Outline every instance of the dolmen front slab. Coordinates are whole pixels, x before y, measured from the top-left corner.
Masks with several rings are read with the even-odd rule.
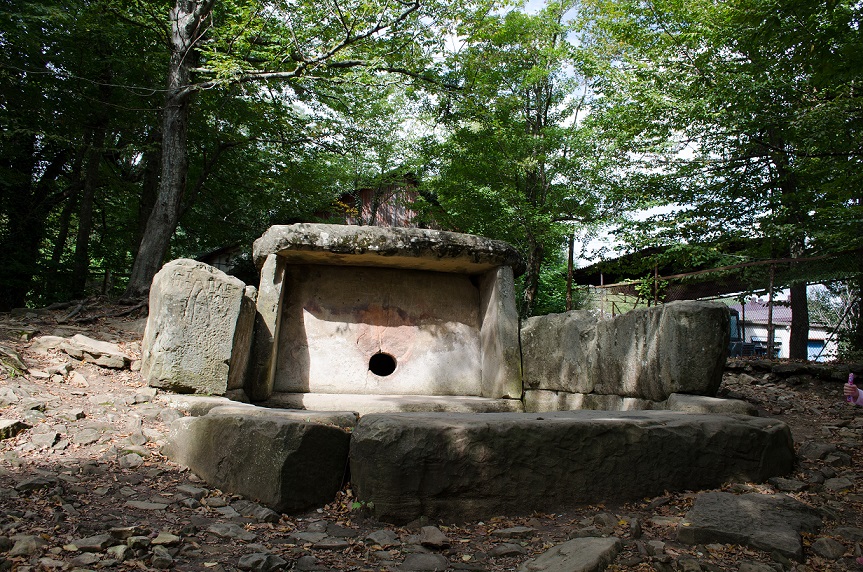
[[[597,501],[627,501],[660,494],[664,491],[715,488],[729,481],[763,481],[772,476],[785,475],[793,469],[794,452],[790,429],[781,421],[747,416],[693,415],[662,411],[580,411],[533,414],[508,413],[475,415],[451,413],[381,414],[362,416],[352,435],[350,453],[351,480],[360,500],[372,507],[376,519],[401,524],[420,517],[457,520],[555,510]]]

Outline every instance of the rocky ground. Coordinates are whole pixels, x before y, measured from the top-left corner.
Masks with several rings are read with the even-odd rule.
[[[736,362],[727,370],[720,394],[753,402],[763,416],[776,417],[790,424],[800,458],[795,474],[763,484],[729,482],[722,490],[742,496],[781,493],[811,508],[822,526],[802,533],[803,561],[799,562],[779,550],[752,548],[753,541],[729,545],[729,535],[698,539],[698,545],[681,542],[692,506],[709,493],[690,490],[620,506],[596,504],[558,513],[500,517],[463,523],[417,522],[401,528],[371,520],[355,502],[348,484],[333,503],[301,515],[279,515],[248,500],[212,488],[158,453],[170,422],[183,414],[164,405],[156,391],[144,386],[137,371],[143,322],[140,309],[121,317],[122,307],[94,304],[43,311],[0,314],[0,529],[0,570],[174,569],[179,570],[487,570],[546,569],[538,558],[573,538],[588,544],[595,539],[619,539],[619,551],[606,570],[680,571],[863,570],[853,559],[861,555],[863,536],[863,485],[858,477],[863,471],[863,409],[848,405],[841,399],[841,386],[849,367],[816,368],[765,362]],[[44,343],[46,334],[69,340],[78,334],[117,344],[128,359],[99,357],[68,344]],[[602,569],[601,556],[592,561],[568,563],[569,570]],[[766,523],[740,521],[741,533],[756,534]]]

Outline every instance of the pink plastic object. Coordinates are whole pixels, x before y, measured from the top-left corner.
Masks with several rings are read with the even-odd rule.
[[[850,373],[849,376],[848,381],[848,385],[855,385],[854,381],[854,377],[855,377],[853,373]],[[849,402],[854,402],[854,398],[850,395],[846,397],[846,401]]]

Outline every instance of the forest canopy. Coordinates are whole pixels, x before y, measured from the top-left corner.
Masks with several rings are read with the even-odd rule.
[[[652,249],[662,255],[727,263],[731,243],[736,259],[805,258],[847,252],[831,274],[793,275],[787,281],[798,333],[808,324],[807,282],[846,279],[860,316],[863,126],[861,3],[849,0],[778,2],[774,0],[568,0],[526,5],[490,0],[325,0],[132,0],[1,0],[0,9],[0,311],[103,293],[130,298],[145,296],[153,275],[165,261],[230,245],[248,245],[272,224],[320,220],[340,196],[409,173],[416,178],[422,199],[413,207],[438,227],[508,240],[522,252],[529,268],[521,284],[521,315],[564,310],[567,240],[611,233],[624,253]],[[863,348],[862,324],[855,344]]]

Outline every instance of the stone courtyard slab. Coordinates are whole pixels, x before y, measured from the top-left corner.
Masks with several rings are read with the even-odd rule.
[[[788,558],[803,559],[803,547],[800,532],[815,532],[821,527],[821,520],[813,509],[786,495],[767,495],[753,494],[739,495],[717,492],[708,492],[698,496],[691,511],[687,515],[678,535],[679,541],[691,544],[726,543],[745,545],[769,552],[777,552]]]
[[[170,459],[189,468],[208,483],[225,491],[243,495],[267,505],[277,511],[290,512],[325,504],[333,499],[343,483],[346,473],[350,435],[340,427],[305,419],[300,415],[304,412],[286,412],[246,411],[244,407],[231,406],[215,409],[200,417],[184,417],[174,422],[163,452]],[[334,421],[343,422],[346,414],[333,413]]]
[[[376,414],[362,417],[351,438],[351,479],[360,500],[373,503],[375,518],[400,524],[422,516],[445,519],[484,518],[501,514],[524,514],[604,500],[621,502],[660,494],[665,491],[713,488],[732,480],[759,481],[791,472],[795,459],[789,427],[780,421],[744,416],[696,415],[659,411],[622,412],[582,411],[533,414],[493,413],[478,415],[451,413]]]

